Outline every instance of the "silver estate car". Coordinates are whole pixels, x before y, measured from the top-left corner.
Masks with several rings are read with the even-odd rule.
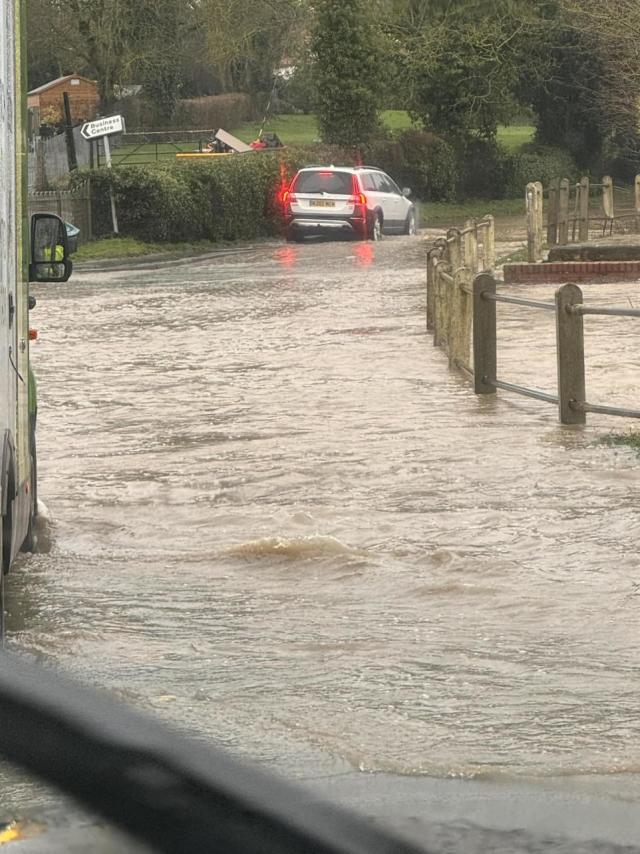
[[[314,166],[299,170],[282,196],[286,235],[287,240],[299,241],[308,235],[349,235],[363,239],[379,240],[383,234],[415,234],[417,223],[416,207],[409,197],[411,191],[407,188],[401,190],[387,174],[375,167],[363,166],[354,167]]]

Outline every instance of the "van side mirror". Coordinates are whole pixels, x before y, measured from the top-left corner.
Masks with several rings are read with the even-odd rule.
[[[68,257],[69,251],[67,233],[65,225],[61,218],[53,214],[45,213],[37,213],[32,215],[31,222],[31,228],[29,280],[33,282],[66,282],[70,277],[72,270],[72,264]]]
[[[410,196],[412,192],[411,188],[405,186],[402,190],[402,194],[405,198]]]

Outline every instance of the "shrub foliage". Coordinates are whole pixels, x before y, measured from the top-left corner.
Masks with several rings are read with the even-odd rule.
[[[275,226],[275,200],[281,180],[279,160],[276,155],[266,153],[253,156],[237,156],[170,165],[134,166],[96,170],[90,173],[76,173],[74,183],[91,180],[94,234],[111,233],[110,204],[110,189],[114,194],[121,232],[150,242],[249,239],[273,233]]]
[[[380,56],[377,47],[377,36],[365,0],[318,0],[315,9],[315,19],[312,37],[312,51],[315,57],[314,70],[317,117],[322,139],[337,144],[358,144],[370,140],[379,128],[378,112],[381,74]]]

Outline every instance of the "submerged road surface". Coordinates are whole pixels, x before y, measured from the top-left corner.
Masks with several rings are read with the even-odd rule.
[[[360,771],[534,785],[622,802],[640,800],[640,582],[637,490],[640,460],[630,449],[602,445],[601,438],[632,426],[620,419],[591,415],[587,429],[560,427],[553,406],[500,393],[494,399],[478,398],[424,332],[424,241],[394,238],[379,243],[265,244],[235,254],[157,270],[77,274],[66,285],[38,285],[32,321],[41,331],[32,353],[39,380],[39,491],[49,519],[41,524],[44,553],[24,558],[8,579],[9,642],[185,729],[292,776],[308,779]],[[637,320],[586,318],[587,394],[593,402],[638,405]],[[505,379],[553,391],[555,362],[553,315],[500,306],[499,373]],[[3,805],[22,811],[39,796],[22,778],[3,771]],[[584,286],[589,301],[626,304],[639,298],[637,285]],[[551,297],[554,288],[537,286],[525,291],[537,298]]]

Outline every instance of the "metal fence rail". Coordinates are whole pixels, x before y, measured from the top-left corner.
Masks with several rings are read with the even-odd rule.
[[[451,229],[445,237],[438,239],[427,254],[427,282],[426,305],[427,329],[433,332],[434,345],[442,347],[448,355],[450,365],[465,374],[473,383],[476,394],[495,394],[498,389],[557,405],[561,424],[585,424],[587,413],[607,414],[629,418],[640,418],[640,410],[588,402],[586,397],[583,316],[593,316],[639,318],[640,309],[615,306],[584,306],[582,290],[577,286],[569,283],[556,290],[554,301],[537,300],[498,292],[497,286],[504,283],[496,279],[490,267],[478,274],[478,268],[494,261],[491,252],[484,254],[484,262],[480,263],[478,251],[466,252],[462,240],[479,227],[487,228],[487,246],[493,247],[493,220],[489,219],[464,229]],[[501,379],[497,376],[497,307],[498,303],[554,313],[556,329],[557,371],[557,393],[528,387]]]
[[[555,311],[555,305],[549,302],[533,300],[525,298],[502,295],[494,294],[487,294],[485,298],[497,302],[520,305],[535,308]]]
[[[500,389],[516,393],[521,395],[551,403],[558,404],[558,396],[536,389],[531,388],[508,382],[484,378],[484,381],[496,389]]]
[[[553,303],[498,294],[495,289],[499,283],[492,274],[483,274],[474,279],[473,347],[474,359],[474,389],[477,394],[493,394],[499,389],[558,405],[560,422],[564,424],[585,424],[587,412],[640,419],[640,410],[591,403],[586,400],[583,315],[630,317],[640,317],[640,310],[620,307],[591,307],[583,305],[583,293],[577,285],[567,284],[558,289]],[[496,303],[514,304],[525,307],[554,312],[556,321],[557,374],[557,394],[502,381],[497,378],[497,328]]]

